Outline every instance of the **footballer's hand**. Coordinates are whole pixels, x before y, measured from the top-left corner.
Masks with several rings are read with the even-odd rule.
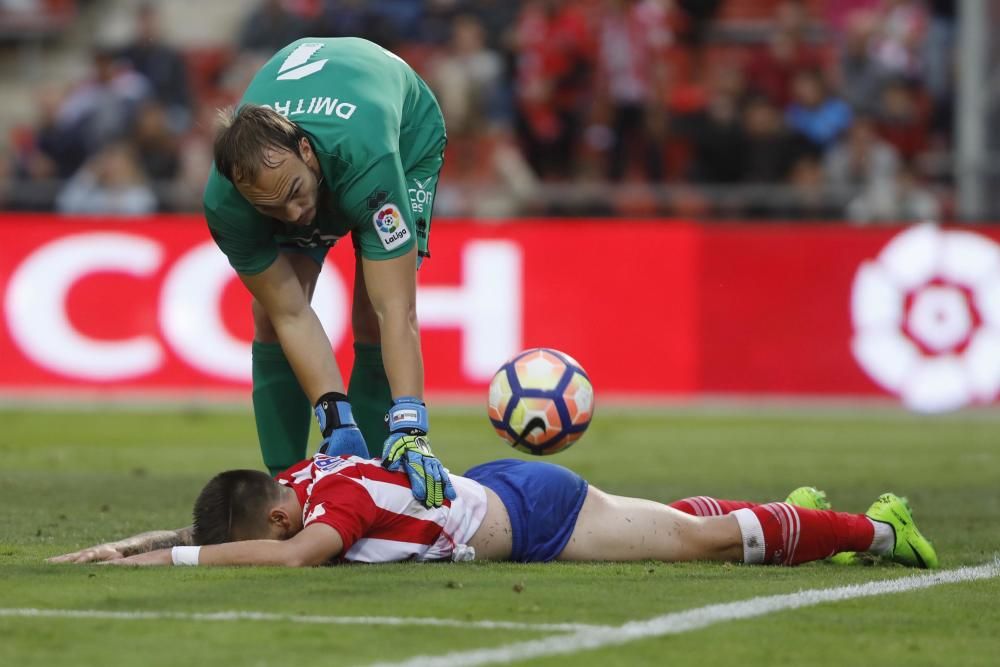
[[[314,410],[323,439],[318,452],[331,456],[358,456],[366,459],[370,457],[365,440],[354,419],[347,396],[337,393],[328,393],[321,397],[315,406]]]
[[[83,563],[102,562],[125,559],[124,555],[115,543],[106,543],[86,548],[78,551],[46,559],[50,563]]]
[[[391,471],[404,470],[408,475],[413,495],[427,507],[440,507],[445,499],[454,500],[456,495],[447,471],[431,451],[427,435],[429,429],[427,409],[424,403],[417,397],[407,396],[395,400],[386,417],[387,425],[390,433],[383,446],[382,466]]]
[[[457,496],[447,471],[433,454],[426,436],[401,434],[390,434],[385,444],[382,462],[383,467],[391,471],[404,470],[408,475],[414,497],[429,508],[442,506],[445,498],[453,501]]]

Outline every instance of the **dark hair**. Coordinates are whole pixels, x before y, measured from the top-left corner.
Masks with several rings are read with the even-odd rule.
[[[196,500],[193,513],[194,540],[197,545],[217,544],[234,541],[234,535],[244,539],[251,535],[260,535],[265,531],[267,523],[267,512],[282,495],[283,487],[265,473],[253,470],[232,470],[218,474],[207,483]]]
[[[235,111],[231,108],[220,112],[220,126],[214,141],[213,150],[216,169],[230,182],[241,181],[250,182],[257,178],[261,165],[276,166],[267,162],[265,155],[266,149],[286,150],[300,156],[299,142],[306,135],[300,128],[279,113],[268,107],[254,104],[246,104]]]

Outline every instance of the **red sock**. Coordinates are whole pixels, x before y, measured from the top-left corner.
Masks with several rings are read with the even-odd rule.
[[[669,504],[669,506],[685,513],[697,516],[720,516],[728,514],[738,509],[757,507],[755,503],[743,501],[724,500],[703,496],[682,499]]]
[[[842,551],[867,551],[871,548],[875,533],[873,524],[865,515],[806,509],[780,502],[776,502],[736,511],[734,515],[739,522],[744,542],[744,563],[755,563],[793,565],[825,558]]]

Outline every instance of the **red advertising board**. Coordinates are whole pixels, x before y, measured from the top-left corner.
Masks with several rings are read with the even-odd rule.
[[[675,221],[647,222],[620,220],[524,221],[496,224],[443,220],[434,224],[431,259],[420,269],[418,297],[428,392],[479,396],[498,364],[522,348],[545,345],[569,352],[586,367],[600,395],[691,396],[726,393],[825,396],[896,394],[915,409],[935,410],[993,401],[1000,390],[1000,257],[999,234],[921,227],[870,230],[839,226],[705,226]],[[251,321],[248,296],[197,217],[171,216],[119,221],[12,214],[0,216],[0,392],[8,395],[41,392],[139,393],[242,392],[249,386]],[[353,252],[339,247],[331,250],[313,303],[344,369],[351,359],[350,306]]]

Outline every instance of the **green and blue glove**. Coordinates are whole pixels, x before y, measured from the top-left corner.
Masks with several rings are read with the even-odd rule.
[[[395,400],[386,417],[390,433],[385,442],[382,457],[382,466],[389,471],[405,471],[409,478],[413,495],[427,507],[440,507],[446,499],[455,500],[456,494],[447,471],[433,454],[427,437],[428,427],[428,416],[424,403],[415,397],[402,397]]]
[[[314,409],[323,439],[318,453],[334,456],[348,455],[369,458],[369,453],[364,438],[355,421],[347,395],[335,391],[322,395]]]

